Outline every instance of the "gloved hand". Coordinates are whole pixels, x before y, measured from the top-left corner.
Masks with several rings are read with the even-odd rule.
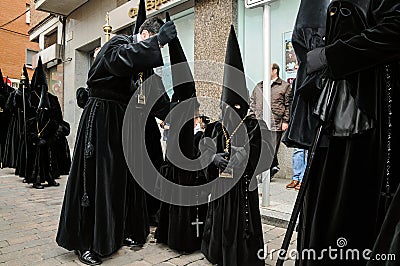
[[[76,92],[77,105],[81,108],[84,108],[89,98],[89,92],[88,88],[80,87]]]
[[[312,50],[307,53],[307,59],[306,70],[307,74],[309,74],[322,69],[327,66],[327,62],[325,53],[325,49],[324,47],[320,47]]]
[[[243,147],[237,147],[233,146],[231,147],[232,155],[230,161],[230,165],[232,165],[234,167],[245,167],[245,165],[243,165],[247,162],[246,160],[247,156],[247,152],[245,148]]]
[[[161,27],[158,34],[157,35],[158,41],[161,46],[163,46],[168,43],[172,40],[177,37],[177,33],[176,28],[173,22],[172,21],[168,21]]]
[[[47,142],[46,140],[41,138],[38,143],[38,146],[42,147],[40,146],[44,146],[48,143]]]
[[[216,165],[219,169],[223,170],[227,167],[228,163],[228,160],[224,158],[229,154],[225,153],[218,153],[214,155],[212,160],[215,166]]]

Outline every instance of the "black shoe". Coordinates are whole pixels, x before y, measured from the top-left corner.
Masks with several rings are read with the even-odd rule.
[[[102,264],[102,260],[93,252],[88,250],[84,251],[75,250],[75,254],[78,255],[79,261],[85,264],[90,265],[98,265]]]
[[[125,238],[123,242],[124,247],[125,246],[134,247],[141,247],[145,244],[141,243],[140,243],[128,237],[129,238]]]
[[[40,189],[44,189],[44,186],[39,183],[34,183],[33,186],[33,188]]]
[[[275,166],[271,168],[270,173],[270,178],[272,179],[275,174],[279,172],[280,168],[277,166]]]
[[[57,182],[53,180],[53,181],[48,182],[48,186],[57,186],[61,185]]]

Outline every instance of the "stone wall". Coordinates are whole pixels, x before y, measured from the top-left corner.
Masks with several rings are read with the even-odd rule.
[[[207,97],[218,100],[221,96],[223,73],[223,65],[225,58],[226,45],[230,28],[232,24],[237,28],[238,12],[238,2],[235,0],[197,0],[194,7],[195,11],[194,50],[194,58],[195,62],[204,61],[208,63],[195,64],[194,73],[196,84],[197,95],[201,97]],[[219,108],[206,99],[201,102],[200,112],[209,115],[214,120],[218,118]]]

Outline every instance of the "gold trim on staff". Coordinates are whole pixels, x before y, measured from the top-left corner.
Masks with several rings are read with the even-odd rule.
[[[106,20],[106,24],[103,27],[104,33],[105,31],[106,42],[108,42],[109,41],[111,37],[112,27],[109,23],[109,12],[107,12],[105,22]]]

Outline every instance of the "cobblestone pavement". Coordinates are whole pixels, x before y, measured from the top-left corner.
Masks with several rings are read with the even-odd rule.
[[[12,169],[0,169],[0,263],[4,265],[82,265],[73,253],[57,246],[55,239],[66,180],[65,176],[58,180],[60,187],[47,187],[42,190],[33,189],[30,185],[22,183],[22,179],[14,175]],[[198,252],[188,255],[177,253],[164,245],[156,244],[151,234],[149,242],[142,248],[135,250],[124,247],[110,257],[104,259],[103,265],[135,265],[139,266],[156,265],[172,266],[177,265],[212,265]],[[284,237],[285,229],[265,224],[263,225],[264,237],[268,251],[279,249]],[[274,256],[268,255],[266,261],[266,265],[275,265]],[[291,248],[295,248],[296,234],[292,239]],[[294,265],[294,261],[287,261],[285,265]]]

